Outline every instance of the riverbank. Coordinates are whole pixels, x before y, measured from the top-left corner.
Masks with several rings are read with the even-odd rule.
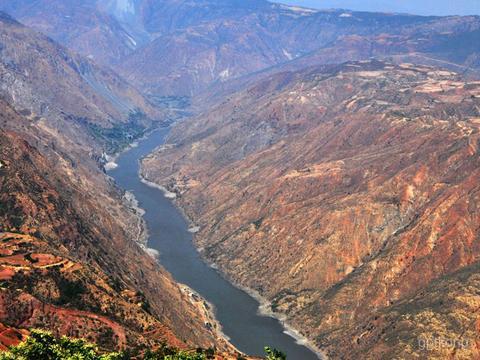
[[[328,360],[328,357],[323,353],[321,349],[317,347],[314,343],[302,334],[287,322],[287,315],[271,311],[272,303],[269,301],[258,292],[254,290],[241,285],[235,282],[231,279],[225,278],[229,281],[235,286],[248,294],[252,297],[259,302],[259,314],[277,319],[281,323],[285,330],[285,334],[286,334],[295,339],[296,343],[306,347],[316,354],[320,360]],[[223,274],[222,272],[219,273]]]
[[[157,250],[149,248],[147,246],[149,234],[147,225],[143,217],[146,211],[140,207],[138,201],[133,193],[129,191],[116,186],[119,191],[123,193],[122,200],[125,206],[129,209],[136,220],[136,231],[134,231],[135,235],[133,240],[146,252],[152,257],[157,258],[159,254]],[[104,163],[103,164],[103,169],[109,178],[114,179],[108,175],[108,172],[114,170],[118,167],[117,160],[121,155],[139,146],[139,143],[147,138],[156,131],[160,131],[161,127],[155,127],[148,130],[140,137],[136,139],[131,143],[126,146],[119,151],[113,154],[103,154]]]

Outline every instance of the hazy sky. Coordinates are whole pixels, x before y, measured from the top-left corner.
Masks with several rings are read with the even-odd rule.
[[[480,15],[480,0],[302,0],[278,0],[278,2],[316,8],[342,8],[356,10],[394,12],[402,12],[425,15],[469,15],[473,14]]]

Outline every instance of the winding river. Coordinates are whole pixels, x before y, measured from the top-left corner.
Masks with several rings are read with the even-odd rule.
[[[196,291],[215,307],[215,314],[225,334],[240,351],[250,355],[263,355],[263,346],[270,346],[280,349],[287,354],[288,360],[312,360],[320,358],[307,347],[297,343],[294,338],[286,333],[284,328],[277,319],[259,314],[259,302],[243,291],[235,287],[221,276],[217,271],[206,264],[200,257],[192,241],[192,235],[188,230],[188,223],[181,213],[169,199],[165,198],[163,193],[159,190],[144,184],[138,176],[139,168],[139,160],[164,142],[169,129],[161,129],[154,132],[144,139],[135,147],[121,154],[116,161],[119,167],[109,171],[109,175],[113,177],[119,186],[133,193],[138,201],[140,207],[146,211],[144,217],[148,227],[149,235],[148,246],[160,252],[159,261],[172,275],[179,282],[187,285]]]

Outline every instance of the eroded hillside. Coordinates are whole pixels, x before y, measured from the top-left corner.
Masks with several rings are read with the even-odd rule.
[[[19,113],[31,120],[32,126],[52,135],[52,141],[59,143],[71,143],[67,145],[72,148],[87,143],[100,154],[102,149],[97,149],[96,144],[100,143],[106,151],[114,152],[135,138],[141,136],[146,129],[154,125],[168,121],[168,114],[156,108],[133,87],[111,70],[99,67],[91,61],[73,53],[41,34],[22,25],[4,13],[0,13],[0,80],[0,96],[14,106]],[[70,142],[77,137],[81,137],[78,141]]]
[[[211,111],[176,126],[168,144],[143,161],[143,171],[146,177],[177,193],[178,203],[200,228],[196,241],[203,255],[239,284],[257,290],[272,302],[272,310],[286,315],[288,320],[335,358],[352,358],[367,353],[376,358],[414,358],[418,356],[468,358],[478,356],[476,267],[480,256],[479,237],[479,171],[480,82],[467,82],[454,73],[410,64],[394,65],[376,61],[365,61],[336,66],[312,67],[301,71],[280,73],[235,94]],[[428,353],[418,345],[419,338],[445,336],[467,338],[471,346],[460,349],[443,348]]]

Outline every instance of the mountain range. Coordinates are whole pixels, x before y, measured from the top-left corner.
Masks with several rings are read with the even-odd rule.
[[[15,1],[1,0],[0,8],[71,49],[100,63],[114,68],[130,82],[155,99],[171,96],[192,97],[211,85],[297,59],[303,64],[333,63],[394,55],[417,54],[422,57],[451,62],[476,69],[480,66],[478,37],[480,26],[479,17],[428,17],[394,14],[381,14],[340,10],[322,11],[276,4],[261,0],[242,1],[208,0],[197,1],[149,0],[66,0]]]

